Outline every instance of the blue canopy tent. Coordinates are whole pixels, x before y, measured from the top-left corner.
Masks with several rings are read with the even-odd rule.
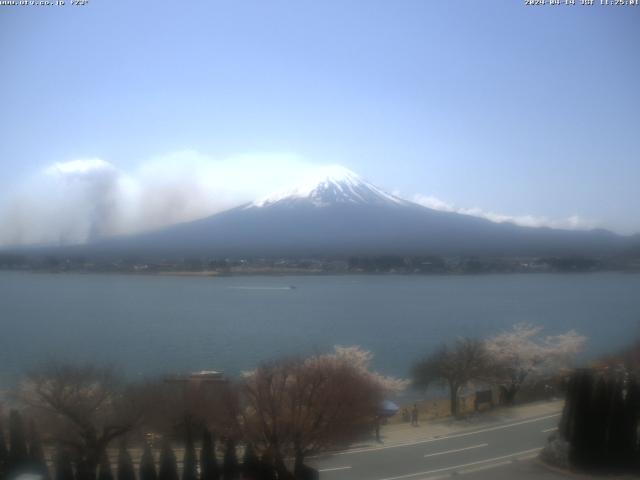
[[[379,415],[386,418],[394,416],[398,412],[400,408],[397,404],[389,400],[386,400],[381,403],[379,411]]]

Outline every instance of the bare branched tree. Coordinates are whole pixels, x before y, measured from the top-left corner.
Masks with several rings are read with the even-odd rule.
[[[95,478],[96,469],[109,444],[115,439],[123,436],[132,430],[142,415],[143,407],[133,387],[129,388],[115,376],[111,369],[88,365],[68,364],[53,362],[32,371],[21,385],[18,392],[19,398],[29,410],[43,430],[59,444],[73,451],[78,461],[91,479]]]
[[[140,423],[145,431],[167,435],[175,435],[182,437],[189,432],[194,433],[200,432],[204,426],[218,435],[226,436],[237,436],[240,429],[238,422],[239,412],[239,403],[236,386],[231,382],[221,382],[213,384],[208,384],[186,381],[176,382],[162,378],[149,381],[137,386],[145,406],[143,418]]]
[[[425,388],[434,383],[441,383],[449,387],[451,415],[459,416],[459,405],[458,398],[461,389],[471,381],[485,378],[490,365],[490,359],[483,342],[475,339],[462,338],[457,340],[453,347],[444,346],[424,359],[415,364],[412,368],[412,377],[415,386]]]

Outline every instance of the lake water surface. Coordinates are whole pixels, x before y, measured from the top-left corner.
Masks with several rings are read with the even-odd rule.
[[[454,276],[243,276],[214,278],[97,274],[43,274],[0,271],[0,381],[6,385],[31,366],[49,358],[78,359],[112,363],[133,376],[167,371],[178,372],[212,369],[234,374],[254,367],[260,361],[287,354],[304,354],[325,351],[336,345],[359,345],[375,353],[374,367],[385,373],[406,377],[411,363],[443,342],[462,336],[484,337],[521,322],[544,325],[549,335],[573,329],[589,337],[585,359],[625,344],[640,333],[640,275],[611,273]]]

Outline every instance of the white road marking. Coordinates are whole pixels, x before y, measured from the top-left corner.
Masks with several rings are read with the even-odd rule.
[[[344,466],[342,467],[337,467],[321,469],[317,470],[320,472],[327,472],[345,470],[353,468],[350,466]]]
[[[529,454],[518,456],[518,458],[479,466],[461,470],[459,470],[448,473],[436,475],[434,476],[424,477],[418,480],[440,480],[444,478],[451,478],[457,475],[463,475],[491,469],[497,468],[501,466],[512,465],[514,460],[520,461],[535,458],[538,453],[537,451]]]
[[[449,473],[445,473],[447,474],[443,474],[427,477],[425,477],[418,480],[440,480],[446,478],[451,478],[453,474]]]
[[[550,428],[542,430],[542,433],[546,433],[557,430],[559,428],[557,427],[552,427],[554,428]]]
[[[230,289],[243,290],[291,290],[295,289],[290,286],[229,286],[226,288]]]
[[[493,463],[474,467],[457,471],[457,473],[461,475],[473,473],[498,467],[512,464],[511,459],[506,461],[502,461],[497,463]]]
[[[456,449],[439,452],[424,455],[425,458],[428,457],[436,456],[450,453],[454,453],[468,450],[473,449],[480,448],[488,446],[487,442],[482,444],[480,444],[463,448]]]
[[[515,426],[531,423],[543,420],[560,416],[562,414],[560,413],[553,414],[544,416],[513,423],[500,425],[463,433],[422,440],[411,442],[398,443],[390,445],[377,447],[368,447],[326,454],[332,456],[345,455],[369,452],[370,451],[375,451],[421,444],[462,437],[492,431],[508,428]],[[321,456],[317,455],[308,458],[317,458]]]
[[[532,459],[536,458],[541,450],[543,449],[541,448],[536,451],[533,451],[532,453],[520,456],[514,460],[520,461]]]
[[[503,460],[507,458],[512,458],[542,450],[542,447],[531,449],[506,455],[468,463],[421,472],[390,477],[386,477],[378,480],[397,480],[442,472],[449,470],[454,470],[475,465]]]

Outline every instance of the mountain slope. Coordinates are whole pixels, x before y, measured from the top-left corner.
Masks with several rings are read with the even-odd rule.
[[[410,203],[382,190],[343,167],[335,165],[320,169],[315,176],[311,177],[305,182],[293,189],[273,194],[249,204],[244,208],[259,208],[281,206],[295,206],[306,205],[318,207],[324,207],[341,204],[360,205],[406,205]]]
[[[279,193],[198,221],[177,225],[147,234],[106,240],[90,246],[89,250],[110,255],[132,255],[172,257],[197,255],[212,257],[288,257],[367,255],[379,254],[416,255],[539,256],[546,255],[606,255],[615,253],[626,246],[626,239],[604,230],[575,231],[522,227],[507,223],[500,224],[476,217],[447,212],[436,211],[396,197],[363,180],[343,167],[333,167],[291,191]]]

